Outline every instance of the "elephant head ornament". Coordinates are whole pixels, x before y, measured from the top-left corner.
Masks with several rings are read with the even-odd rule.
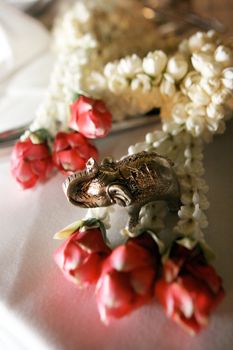
[[[167,201],[170,209],[175,210],[179,209],[180,199],[180,193],[178,181],[173,167],[173,163],[168,159],[153,152],[148,152],[144,151],[133,155],[125,157],[117,162],[109,158],[105,158],[100,165],[91,157],[86,164],[86,170],[77,172],[67,178],[62,186],[69,201],[73,204],[84,208],[101,207],[106,207],[115,204],[122,206],[127,207],[130,219],[128,224],[130,232],[134,230],[138,222],[139,213],[142,206],[150,202],[161,200]]]

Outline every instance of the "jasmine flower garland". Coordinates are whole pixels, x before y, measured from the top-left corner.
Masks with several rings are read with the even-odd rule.
[[[107,325],[112,317],[121,317],[131,312],[136,308],[148,302],[152,296],[154,286],[154,295],[164,308],[168,317],[181,325],[193,335],[199,332],[207,323],[210,314],[224,296],[222,281],[208,261],[214,255],[205,242],[203,230],[209,225],[205,212],[209,206],[207,197],[208,187],[203,177],[204,173],[203,155],[204,143],[211,141],[214,134],[224,132],[226,119],[225,106],[227,98],[231,95],[233,88],[232,50],[222,44],[216,34],[211,31],[207,33],[197,33],[181,43],[177,52],[170,57],[160,50],[148,53],[143,59],[135,54],[106,64],[98,74],[104,84],[95,87],[114,115],[120,118],[130,115],[145,112],[157,106],[161,109],[162,129],[147,134],[144,142],[129,147],[128,155],[144,151],[154,151],[174,161],[174,166],[179,180],[181,192],[181,205],[175,218],[169,224],[167,205],[162,202],[148,204],[141,209],[138,227],[133,233],[127,228],[122,228],[120,233],[129,239],[116,248],[111,247],[112,251],[103,263],[96,285],[96,295],[98,307],[102,321]],[[91,233],[92,228],[99,227],[108,246],[109,244],[107,230],[111,228],[111,216],[112,208],[89,209],[83,223],[84,230],[89,225]],[[78,242],[80,235],[75,223],[73,230],[65,229],[56,235],[56,239],[67,237],[67,245],[74,236]],[[145,249],[140,252],[141,258],[145,254],[153,254],[147,256],[148,265],[143,269],[143,279],[139,272],[143,268],[137,257],[141,248]],[[63,259],[67,254],[59,250],[54,254]],[[154,243],[147,244],[152,237]],[[64,274],[65,268],[59,265]],[[169,234],[169,238],[166,237],[166,230]],[[122,277],[127,275],[127,281]]]

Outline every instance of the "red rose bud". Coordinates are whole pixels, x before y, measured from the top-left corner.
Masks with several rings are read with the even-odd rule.
[[[93,229],[89,229],[83,232],[79,230],[75,231],[54,253],[54,257],[55,261],[60,268],[67,279],[77,284],[81,287],[85,287],[96,282],[98,280],[101,270],[102,263],[106,256],[110,254],[110,249],[106,245],[103,239],[100,229],[94,228]]]
[[[67,133],[63,132],[59,132],[56,136],[53,147],[53,159],[54,163],[63,174],[69,175],[76,171],[81,170],[84,168],[87,161],[90,157],[97,159],[98,157],[98,153],[96,148],[88,142],[88,141],[84,136],[77,132],[73,132]]]
[[[111,128],[112,122],[112,114],[108,111],[106,106],[104,102],[100,100],[96,100],[85,96],[80,96],[71,106],[71,118],[69,123],[69,127],[77,131],[78,131],[86,137],[92,139],[105,137],[109,132]]]
[[[105,261],[103,265],[101,276],[97,284],[96,293],[98,308],[100,313],[101,319],[104,323],[108,324],[111,317],[118,318],[122,317],[151,300],[153,293],[153,286],[157,271],[158,259],[158,251],[154,241],[147,235],[143,235],[143,237],[131,239],[124,245],[117,247]],[[149,242],[150,249],[148,249],[148,240]]]
[[[29,137],[24,141],[18,141],[15,145],[12,152],[11,161],[11,171],[16,180],[20,186],[24,189],[31,188],[36,184],[38,180],[45,180],[52,168],[52,161],[49,149],[46,143],[42,143],[34,144]]]
[[[163,269],[163,278],[157,281],[155,288],[155,292],[156,296],[165,309],[167,316],[185,328],[191,335],[198,333],[203,327],[207,325],[209,315],[224,297],[224,291],[222,285],[222,281],[212,266],[208,265],[203,254],[198,247],[190,250],[175,243],[171,251],[170,257],[165,263]]]

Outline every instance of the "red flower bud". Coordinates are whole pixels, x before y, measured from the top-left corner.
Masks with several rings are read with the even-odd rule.
[[[84,168],[87,161],[90,157],[97,159],[98,155],[97,149],[92,145],[88,141],[84,136],[77,132],[73,132],[67,133],[63,132],[59,132],[56,136],[53,147],[53,160],[55,164],[62,173],[66,175],[69,175],[76,171],[81,170]]]
[[[165,263],[163,269],[163,277],[156,282],[155,291],[156,296],[165,309],[168,317],[181,325],[192,334],[198,333],[202,327],[206,326],[210,314],[213,310],[220,302],[224,296],[221,279],[217,274],[213,267],[207,264],[203,254],[198,247],[190,250],[175,243],[171,251],[170,257]]]
[[[101,272],[102,263],[106,256],[110,253],[110,249],[106,245],[103,239],[101,231],[96,228],[83,231],[77,230],[54,252],[54,258],[57,264],[60,268],[67,279],[77,284],[81,287],[85,287],[97,281]]]
[[[111,317],[119,318],[131,312],[135,309],[151,300],[153,293],[153,286],[157,271],[158,255],[157,247],[151,237],[144,235],[144,237],[131,239],[124,245],[117,247],[106,260],[103,265],[102,273],[98,282],[96,291],[97,295],[97,302],[101,318],[103,322],[108,323]],[[150,249],[153,247],[152,251],[147,249],[147,241],[150,240]]]
[[[111,128],[112,122],[112,118],[111,114],[108,110],[104,102],[100,100],[96,100],[85,96],[80,96],[71,106],[71,118],[69,123],[69,127],[77,131],[78,131],[86,137],[92,139],[105,137],[109,132]]]
[[[16,180],[23,189],[30,188],[34,186],[38,180],[45,180],[52,168],[52,162],[50,153],[48,147],[45,143],[33,144],[29,137],[24,141],[18,141],[15,145],[12,152],[11,161],[11,171]]]

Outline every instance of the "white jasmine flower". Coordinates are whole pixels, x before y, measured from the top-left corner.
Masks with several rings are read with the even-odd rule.
[[[199,105],[206,105],[210,102],[210,98],[208,94],[202,89],[200,85],[197,85],[193,84],[189,89],[187,92],[187,94],[192,101],[196,104]]]
[[[172,116],[174,121],[179,124],[183,124],[187,120],[188,116],[185,106],[186,105],[182,103],[179,103],[175,104],[172,110]]]
[[[143,69],[145,73],[152,76],[156,76],[160,75],[165,68],[167,61],[167,57],[165,53],[163,51],[157,50],[152,53],[150,52],[143,60]]]
[[[171,75],[167,73],[166,72],[163,76],[162,83],[161,81],[160,88],[160,92],[164,95],[171,97],[175,94],[176,90],[175,83],[175,81]]]
[[[222,106],[221,105],[217,105],[213,103],[211,103],[207,106],[206,111],[207,115],[209,118],[217,120],[217,121],[223,119],[224,117],[224,110]]]
[[[118,75],[114,75],[110,78],[109,78],[107,83],[108,83],[109,90],[113,92],[114,94],[118,95],[122,93],[128,87],[128,83],[126,79],[122,76]]]
[[[128,154],[130,155],[141,152],[142,151],[147,150],[148,146],[149,145],[145,142],[140,142],[142,143],[136,143],[135,145],[131,145],[128,149]]]
[[[219,124],[218,121],[211,119],[207,119],[206,121],[208,130],[212,133],[216,133],[218,129]]]
[[[185,105],[185,110],[188,115],[188,116],[192,117],[193,116],[197,116],[205,118],[206,114],[206,107],[201,105],[197,105],[197,104],[193,102],[190,102]]]
[[[164,219],[167,214],[167,207],[165,203],[163,202],[157,202],[155,203],[150,203],[143,207],[142,208],[139,215],[140,225],[143,228],[152,230],[153,232],[157,232],[161,231],[164,227]]]
[[[79,36],[78,37],[76,32],[72,32],[75,30],[72,26],[70,33],[66,33],[68,34],[68,38],[67,42],[71,48],[81,48],[85,49],[92,48],[96,48],[98,45],[96,40],[92,34],[91,33],[87,33]]]
[[[230,66],[228,65],[232,64],[233,57],[232,56],[232,50],[229,48],[222,45],[221,45],[219,46],[218,46],[215,52],[214,56],[216,61],[220,63],[225,67]]]
[[[198,72],[194,71],[190,71],[186,76],[182,82],[181,86],[181,90],[186,94],[193,85],[197,85],[199,84],[201,79],[201,75]]]
[[[191,144],[186,146],[184,151],[184,155],[186,159],[198,160],[202,160],[203,158],[202,149],[202,145],[199,145],[195,143]]]
[[[207,221],[206,216],[200,208],[199,204],[194,205],[192,204],[190,205],[185,205],[181,206],[181,208],[178,212],[178,216],[179,216],[181,220],[179,220],[177,225],[175,229],[176,231],[190,235],[190,234],[194,235],[198,232],[200,228],[205,228],[209,225]]]
[[[206,37],[205,33],[201,32],[197,32],[189,38],[188,43],[190,51],[193,52],[200,51],[201,47],[206,43]]]
[[[208,209],[209,205],[209,203],[206,196],[201,192],[198,192],[192,188],[188,191],[185,191],[181,196],[181,200],[184,205],[194,205],[199,204],[200,208],[203,210],[204,210]]]
[[[161,142],[157,141],[156,140],[153,144],[153,146],[159,154],[166,155],[168,154],[171,159],[171,154],[175,146],[174,142],[173,142],[172,138],[167,138],[167,139]]]
[[[182,130],[183,130],[181,126],[174,122],[164,122],[162,125],[162,130],[166,133],[168,133],[174,136],[178,135]]]
[[[192,172],[195,176],[202,176],[204,173],[204,168],[202,162],[198,160],[191,158],[186,158],[186,159],[183,166],[184,170],[190,173]]]
[[[218,36],[216,32],[212,30],[211,30],[206,33],[202,32],[198,32],[189,38],[189,48],[191,52],[197,52],[199,51],[208,44],[212,44],[214,45],[218,44]]]
[[[106,89],[107,83],[105,77],[100,73],[96,71],[92,71],[88,77],[87,75],[87,78],[85,82],[85,86],[87,87],[89,91],[95,93],[99,91],[99,90],[103,90]]]
[[[115,61],[114,63],[110,62],[106,64],[104,68],[104,75],[108,78],[109,78],[113,75],[116,75],[117,73],[117,64]]]
[[[142,72],[142,62],[140,58],[135,54],[131,55],[133,56],[129,56],[120,60],[118,65],[117,68],[119,74],[126,77],[130,78],[137,74]]]
[[[221,83],[221,82],[219,78],[208,78],[202,77],[200,81],[200,86],[207,94],[211,96],[211,95],[219,90]]]
[[[148,133],[147,132],[145,139],[147,143],[151,143],[156,142],[160,143],[167,139],[168,137],[168,135],[162,131],[159,130],[154,132]]]
[[[169,59],[167,66],[167,71],[174,79],[178,81],[182,79],[186,74],[188,70],[188,65],[187,61],[184,57],[184,56],[180,54],[176,54],[176,55]]]
[[[188,173],[187,175],[187,173],[182,176],[179,176],[179,180],[181,185],[182,191],[182,192],[188,190],[186,191],[191,191],[193,188],[199,191],[200,192],[207,193],[209,189],[209,188],[206,183],[205,180]]]
[[[217,105],[223,104],[227,99],[230,95],[230,90],[226,88],[222,88],[221,90],[216,92],[216,93],[212,95],[212,99],[211,97],[213,103]]]
[[[208,225],[206,217],[202,210],[200,208],[199,204],[194,204],[196,205],[191,204],[193,205],[185,205],[181,206],[181,208],[178,212],[178,216],[183,220],[190,221],[190,222],[194,221],[198,222],[198,224],[201,228],[205,228]]]
[[[89,63],[89,58],[87,54],[86,50],[80,49],[82,48],[76,48],[69,56],[68,62],[65,63],[68,64],[70,68],[74,73],[78,68],[79,70],[79,66],[83,66]]]
[[[233,67],[228,68],[224,69],[222,76],[223,76],[222,82],[223,82],[224,87],[228,89],[233,90]]]
[[[192,63],[193,67],[205,77],[207,78],[211,78],[215,77],[219,75],[221,71],[221,65],[217,62],[215,62],[213,56],[209,54],[202,52],[198,52],[200,53],[194,53],[191,58]]]
[[[131,83],[131,88],[133,91],[138,89],[142,89],[142,91],[146,92],[151,90],[151,81],[149,77],[147,75],[143,74],[138,74],[137,73],[136,78],[133,79]]]

